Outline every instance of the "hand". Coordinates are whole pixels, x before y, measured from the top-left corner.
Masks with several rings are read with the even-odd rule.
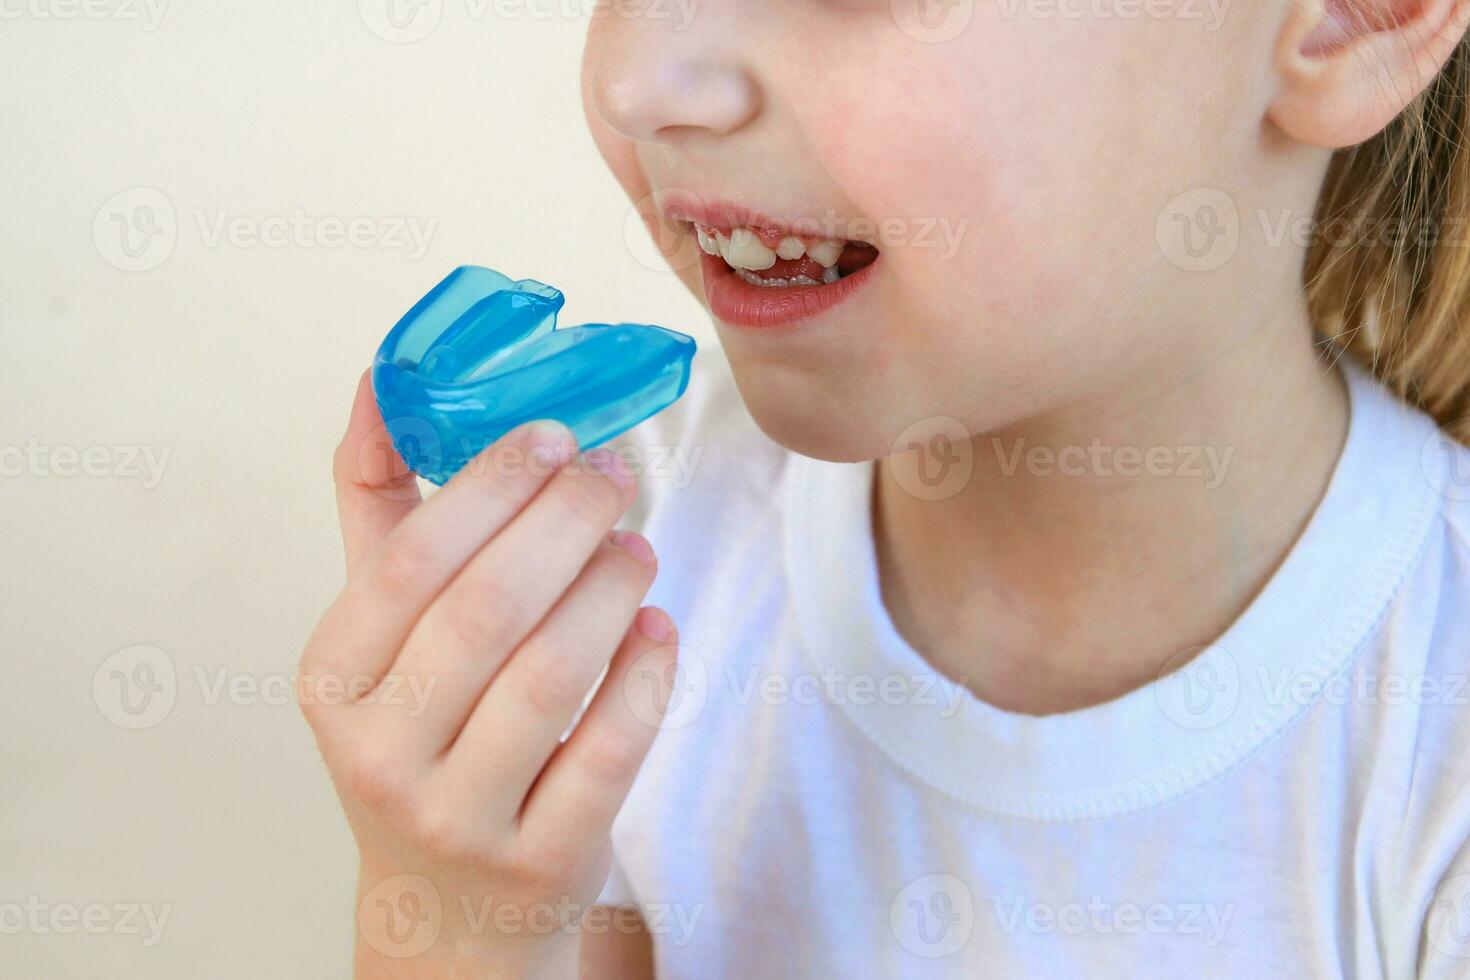
[[[322,618],[302,657],[297,693],[330,772],[360,851],[358,976],[575,976],[577,951],[574,921],[597,897],[610,867],[609,828],[656,733],[663,697],[627,676],[671,678],[678,640],[666,614],[639,605],[655,577],[655,556],[644,538],[610,530],[636,496],[636,484],[610,452],[595,451],[579,458],[567,428],[550,422],[522,426],[485,451],[425,503],[387,437],[365,375],[333,466],[348,568],[347,585]],[[609,674],[570,738],[559,741],[605,666]]]

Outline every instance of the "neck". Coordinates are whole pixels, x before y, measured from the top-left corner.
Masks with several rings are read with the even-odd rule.
[[[1317,353],[1303,310],[1293,308],[1289,315],[1265,323],[1169,376],[1154,372],[1040,417],[969,440],[970,477],[950,495],[935,501],[907,492],[916,460],[913,453],[882,460],[875,480],[874,527],[883,598],[898,630],[935,667],[1001,709],[1042,716],[1109,701],[1185,664],[1192,654],[1218,638],[1259,591],[1292,546],[1325,490],[1346,434],[1347,404],[1343,384]]]

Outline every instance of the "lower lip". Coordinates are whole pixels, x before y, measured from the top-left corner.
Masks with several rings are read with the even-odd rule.
[[[704,288],[711,312],[719,320],[730,325],[763,329],[778,327],[809,320],[833,308],[862,288],[872,277],[873,270],[881,260],[881,256],[868,265],[833,283],[815,286],[771,287],[754,286],[740,278],[719,256],[700,252]]]

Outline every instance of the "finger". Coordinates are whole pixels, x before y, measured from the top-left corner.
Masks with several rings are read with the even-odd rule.
[[[406,514],[417,506],[421,499],[416,480],[396,450],[378,409],[371,385],[370,372],[364,372],[359,381],[347,431],[333,455],[333,471],[342,536],[350,575]]]
[[[653,742],[670,700],[677,666],[677,631],[666,613],[651,607],[640,611],[633,627],[610,664],[608,674],[570,738],[556,751],[527,796],[520,823],[528,850],[556,845],[561,841],[606,837]]]
[[[611,452],[596,450],[583,457],[589,465],[564,468],[509,525],[474,556],[413,629],[392,672],[435,687],[430,709],[412,721],[425,749],[436,756],[451,744],[500,666],[567,591],[637,493],[633,480]]]
[[[477,456],[440,491],[402,517],[366,559],[323,619],[318,635],[332,638],[329,642],[311,644],[314,669],[339,675],[378,680],[388,671],[418,619],[485,542],[501,531],[542,490],[575,454],[575,442],[567,427],[551,420],[522,425]]]
[[[528,790],[559,745],[559,741],[628,632],[656,572],[654,554],[645,540],[634,533],[617,533],[599,549],[580,576],[535,631],[514,652],[474,708],[445,760],[450,771],[464,774],[465,784],[486,787],[485,796],[467,801],[472,806],[492,811],[499,801],[513,801],[503,814],[508,821],[518,812]]]

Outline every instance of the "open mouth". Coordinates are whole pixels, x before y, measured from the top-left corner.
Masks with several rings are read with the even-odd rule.
[[[870,265],[878,259],[879,249],[866,242],[801,236],[770,229],[760,229],[742,226],[722,230],[692,221],[692,227],[705,254],[721,259],[737,277],[751,286],[774,289],[808,288],[834,284]]]
[[[702,250],[700,268],[708,307],[719,324],[744,328],[792,328],[820,319],[873,283],[881,264],[880,248],[866,241],[834,237],[844,229],[834,218],[771,219],[736,203],[703,201],[688,192],[665,191],[659,204],[666,218],[696,237]],[[789,329],[772,336],[788,336]]]

